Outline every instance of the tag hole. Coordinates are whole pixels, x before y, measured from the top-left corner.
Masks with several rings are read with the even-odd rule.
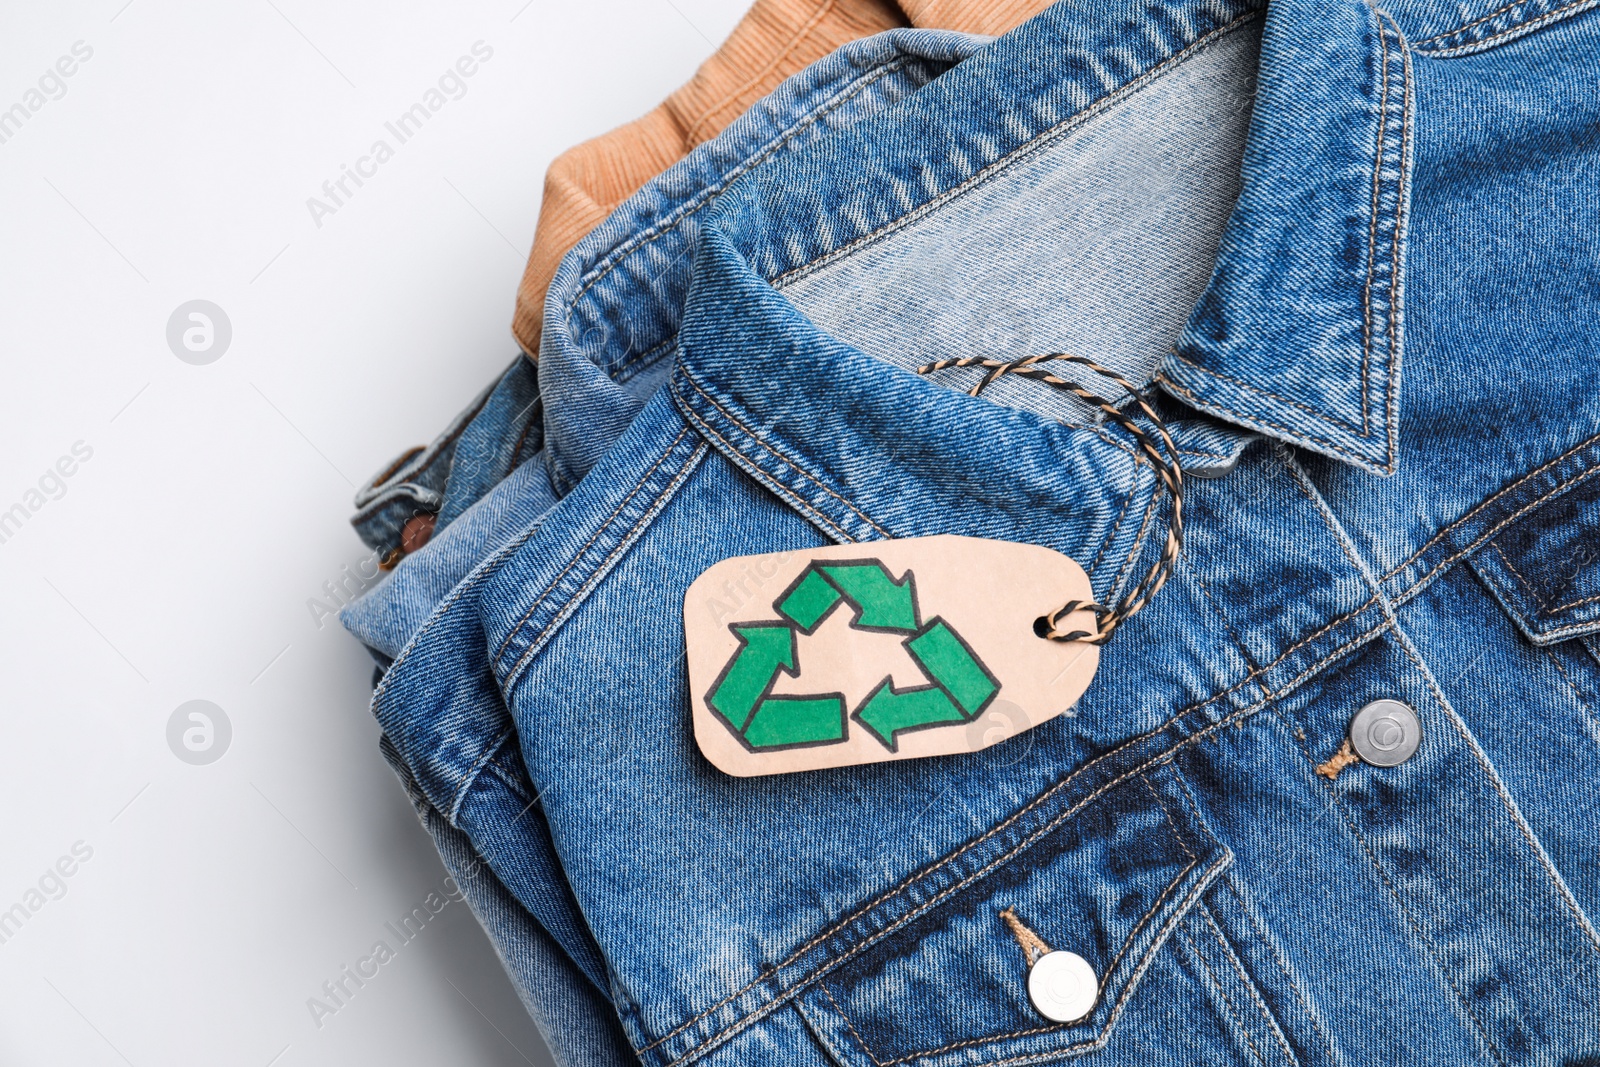
[[[1048,638],[1052,631],[1052,627],[1048,616],[1040,615],[1035,621],[1033,625],[1033,629],[1036,636],[1040,638]]]

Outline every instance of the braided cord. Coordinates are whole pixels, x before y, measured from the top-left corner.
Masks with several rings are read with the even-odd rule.
[[[1098,409],[1129,433],[1148,459],[1173,501],[1165,544],[1155,565],[1118,605],[1109,608],[1092,601],[1070,601],[1036,622],[1038,636],[1056,641],[1104,645],[1119,625],[1142,609],[1167,581],[1181,552],[1183,540],[1182,512],[1183,476],[1177,449],[1161,419],[1128,379],[1085,357],[1058,352],[1005,361],[984,357],[963,357],[935,361],[916,368],[916,374],[925,375],[949,369],[980,367],[989,372],[967,392],[974,397],[1007,373],[1022,376],[1069,392]],[[1052,360],[1079,364],[1116,383],[1127,392],[1155,428],[1161,447],[1138,423],[1103,398],[1066,379],[1059,377],[1040,365]],[[1059,620],[1079,610],[1092,610],[1097,618],[1097,631],[1059,631]]]

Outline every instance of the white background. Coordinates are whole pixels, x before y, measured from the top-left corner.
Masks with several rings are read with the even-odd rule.
[[[453,903],[336,1014],[315,1026],[306,1003],[442,880],[444,871],[376,747],[367,655],[333,623],[318,627],[306,602],[365,553],[346,524],[353,488],[404,447],[425,442],[516,354],[508,326],[548,161],[565,147],[642,114],[685,80],[738,20],[743,0],[457,0],[433,5],[285,0],[5,3],[0,8],[0,110],[18,102],[79,40],[94,52],[0,149],[0,511],[19,502],[76,442],[93,454],[0,548],[0,910],[19,903],[75,841],[93,855],[0,946],[0,1064],[102,1065],[543,1064],[548,1054],[466,906]],[[305,203],[376,140],[480,39],[494,54],[432,120],[318,228]],[[232,722],[232,743],[218,763],[191,767],[169,751],[164,731],[175,707],[194,698],[216,702]],[[219,361],[199,367],[175,359],[164,337],[170,313],[191,298],[218,303],[232,322],[232,343]]]

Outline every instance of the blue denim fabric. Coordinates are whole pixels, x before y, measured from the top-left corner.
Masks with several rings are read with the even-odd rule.
[[[791,79],[722,133],[642,190],[568,255],[551,290],[551,306],[562,310],[546,334],[537,391],[528,391],[527,365],[520,360],[425,453],[404,457],[367,492],[357,528],[398,544],[400,527],[417,509],[418,487],[443,486],[434,537],[340,614],[344,624],[386,664],[429,625],[452,626],[454,606],[471,600],[485,575],[535,531],[542,517],[623,429],[639,407],[638,362],[616,348],[653,330],[651,345],[670,341],[679,319],[691,267],[689,249],[707,210],[724,192],[819,137],[883,109],[982,47],[988,39],[958,33],[897,30],[850,45]],[[382,716],[385,749],[542,1028],[564,1064],[620,1063],[610,1038],[617,1025],[602,962],[550,847],[538,792],[527,778],[508,713],[491,692],[479,689],[461,700],[411,705]],[[640,297],[644,317],[573,329],[585,314],[610,311],[619,290]],[[536,462],[523,462],[529,441],[544,448]]]
[[[1598,16],[1589,4],[1363,4],[1108,1],[1055,8],[878,116],[837,132],[728,196],[697,242],[682,329],[640,376],[664,385],[540,525],[458,590],[400,655],[375,698],[385,728],[424,707],[449,709],[431,758],[407,751],[421,790],[442,811],[480,790],[498,753],[476,751],[474,716],[505,713],[627,1041],[643,1062],[950,1066],[1085,1059],[1103,1064],[1580,1064],[1600,1059],[1594,1003],[1600,984],[1600,858],[1593,847],[1600,533],[1600,289]],[[906,363],[949,345],[982,351],[983,333],[949,336],[946,306],[1012,305],[994,354],[1016,356],[1077,342],[1090,324],[1030,293],[1077,290],[1111,316],[1155,321],[1118,365],[1150,383],[1182,448],[1241,460],[1226,477],[1189,485],[1187,548],[1167,589],[1117,633],[1075,712],[978,754],[765,778],[729,779],[701,760],[690,736],[679,610],[691,579],[726,556],[949,532],[1046,544],[1083,563],[1100,599],[1114,598],[1156,558],[1167,508],[1125,434],[1023,382],[991,401],[907,372]],[[1076,249],[1052,235],[1079,233],[1068,179],[1084,160],[1116,159],[1103,139],[1169,168],[1135,207],[1177,196],[1173,243],[1051,277]],[[1026,957],[1000,911],[1089,961],[1100,978],[1099,1004],[1082,1023],[1052,1024],[1029,1004]],[[1401,766],[1320,773],[1359,707],[1379,697],[1406,701],[1423,722],[1422,748]],[[1174,124],[1156,92],[1174,78],[1201,94],[1254,70],[1248,125],[1230,158],[1225,124]],[[1209,263],[1191,313],[1172,323],[1189,269],[1145,308],[1112,299],[1148,255]],[[518,851],[489,861],[504,878],[552,861]],[[883,298],[873,322],[856,319],[864,277]],[[1003,211],[1016,217],[1009,246],[985,229]],[[1224,219],[1203,207],[1238,192]]]
[[[597,1009],[597,995],[570,957],[532,917],[481,858],[470,839],[433,808],[417,788],[409,769],[386,738],[379,744],[408,793],[422,823],[432,837],[445,866],[496,949],[522,1001],[543,1034],[557,1035],[563,1063],[603,1064],[626,1063],[631,1053],[613,1012]]]
[[[895,30],[852,43],[790,79],[717,136],[641,189],[564,257],[550,289],[538,371],[520,355],[496,383],[479,395],[430,446],[405,453],[358,491],[353,522],[364,541],[384,554],[399,549],[401,527],[419,511],[438,515],[431,542],[399,565],[393,574],[342,611],[341,620],[368,646],[390,660],[445,597],[478,564],[551,506],[609,447],[659,382],[657,363],[676,333],[690,274],[690,250],[705,214],[730,187],[824,135],[883,109],[982,47],[990,39],[947,31]],[[493,498],[445,541],[445,530],[479,500]],[[535,454],[544,477],[519,465]]]
[[[474,502],[541,449],[543,424],[536,374],[530,362],[519,355],[496,382],[482,392],[431,445],[407,450],[357,491],[352,523],[363,542],[376,551],[386,570],[403,558],[402,531],[409,520],[418,515],[435,515],[435,532],[454,521]]]

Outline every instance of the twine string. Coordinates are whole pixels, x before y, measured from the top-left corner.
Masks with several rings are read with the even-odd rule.
[[[1007,361],[984,357],[962,357],[935,361],[915,368],[919,376],[956,368],[979,367],[989,372],[967,392],[974,397],[1006,374],[1014,374],[1067,391],[1099,410],[1130,434],[1173,500],[1164,548],[1148,573],[1113,608],[1091,601],[1072,600],[1035,622],[1035,633],[1052,641],[1105,645],[1119,625],[1146,606],[1169,578],[1183,545],[1182,512],[1183,476],[1178,451],[1162,420],[1131,382],[1117,373],[1085,357],[1061,353],[1047,353]],[[1155,429],[1161,447],[1135,420],[1105,399],[1041,366],[1050,360],[1080,364],[1122,387]],[[1091,610],[1097,618],[1095,631],[1058,629],[1062,619],[1080,610]]]

